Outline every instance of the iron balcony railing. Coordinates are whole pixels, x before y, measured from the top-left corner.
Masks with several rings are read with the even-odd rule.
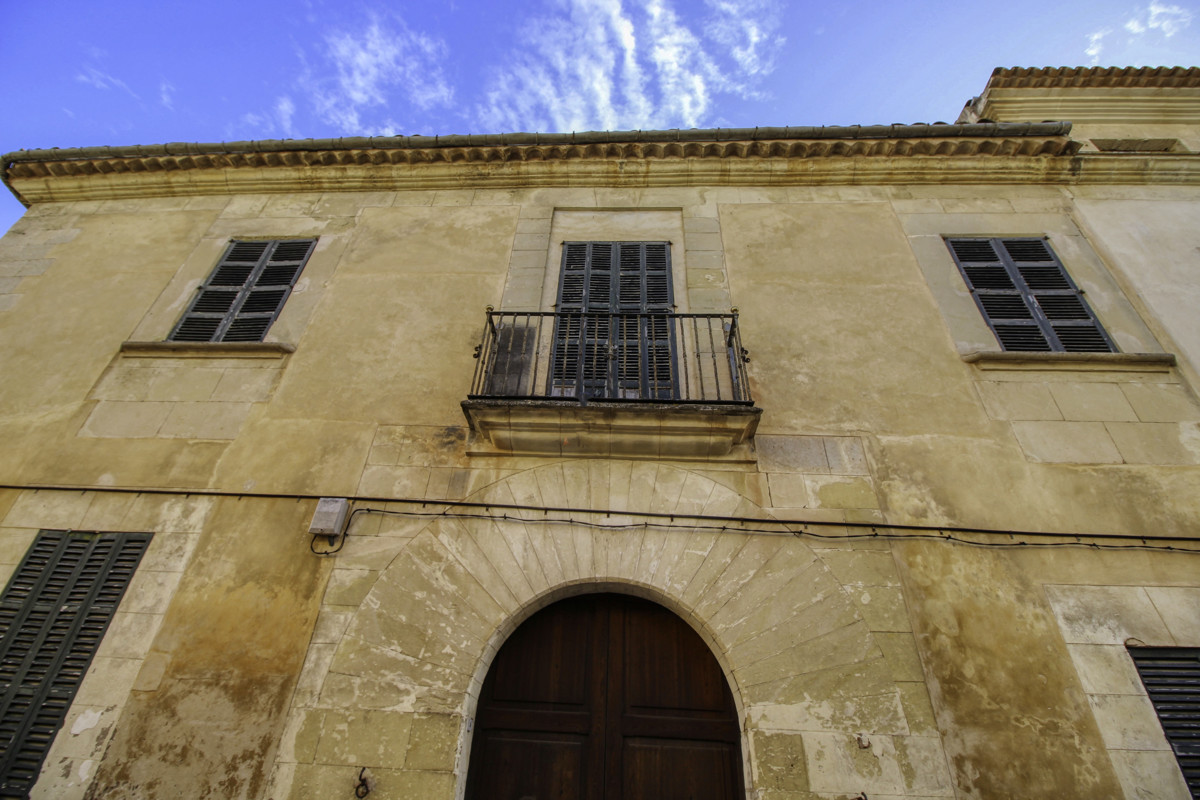
[[[498,399],[565,400],[586,404],[593,401],[728,404],[752,405],[745,367],[748,358],[741,344],[737,314],[702,314],[579,312],[496,312],[489,307],[482,342],[476,347],[477,366],[469,399],[476,400]]]

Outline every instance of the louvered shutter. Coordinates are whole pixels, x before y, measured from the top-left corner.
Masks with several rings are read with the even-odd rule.
[[[1129,651],[1161,723],[1168,742],[1173,750],[1193,798],[1200,798],[1200,648],[1130,647]]]
[[[152,535],[145,533],[115,533],[95,534],[61,531],[41,531],[0,598],[0,797],[25,797],[37,779],[43,761]]]
[[[677,395],[677,383],[675,379],[675,334],[670,315],[673,311],[669,251],[669,242],[627,242],[618,244],[620,256],[619,292],[619,310],[623,327],[618,342],[617,384],[625,395],[635,394],[641,399],[674,399]]]
[[[611,312],[613,308],[613,248],[611,243],[591,242],[564,243],[558,309],[563,314],[556,318],[554,355],[551,373],[555,394],[594,397],[604,395],[609,373],[608,347],[610,339]]]
[[[608,369],[607,349],[608,319],[583,314],[593,309],[605,312],[610,311],[612,298],[612,248],[606,243],[577,243],[564,243],[560,282],[558,311],[562,313],[556,318],[554,335],[555,343],[551,372],[554,394],[595,396],[603,393]]]
[[[1116,352],[1116,348],[1044,238],[954,238],[946,241],[984,316],[1005,351]]]
[[[612,246],[607,243],[593,243],[588,245],[587,280],[583,309],[587,313],[583,318],[582,328],[583,346],[580,356],[580,375],[588,396],[603,396],[609,379],[612,312],[614,308],[614,254]]]
[[[669,317],[672,307],[669,243],[651,242],[568,242],[563,244],[555,334],[555,345],[551,371],[552,394],[615,399],[672,397],[675,392],[674,334]],[[646,312],[661,312],[653,317]]]
[[[315,239],[273,241],[233,242],[170,336],[169,341],[196,342],[260,342],[281,310],[315,245]]]

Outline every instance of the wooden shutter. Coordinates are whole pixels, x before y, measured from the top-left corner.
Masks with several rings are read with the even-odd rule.
[[[1168,742],[1171,746],[1193,797],[1200,798],[1200,648],[1130,647],[1129,651],[1161,723]]]
[[[590,396],[603,393],[608,371],[607,347],[609,319],[606,314],[598,317],[584,314],[589,311],[608,312],[612,306],[612,247],[607,243],[572,242],[564,244],[557,310],[562,313],[556,318],[551,376],[556,394],[562,394]]]
[[[674,357],[674,332],[669,314],[673,311],[669,242],[568,242],[564,244],[560,277],[554,354],[551,373],[554,393],[613,399],[668,399],[677,393]]]
[[[1116,348],[1045,239],[1035,238],[954,238],[946,241],[980,309],[1005,351],[1116,352]]]
[[[627,242],[618,244],[620,262],[618,311],[626,315],[617,345],[619,355],[617,381],[620,388],[626,393],[636,392],[641,399],[670,399],[676,396],[675,334],[670,315],[673,311],[669,242]]]
[[[202,342],[262,342],[267,330],[278,315],[315,245],[315,239],[297,240],[233,242],[170,336],[169,341]]]
[[[26,797],[37,779],[45,757],[151,537],[148,533],[115,533],[95,534],[61,531],[41,531],[0,598],[0,797]]]

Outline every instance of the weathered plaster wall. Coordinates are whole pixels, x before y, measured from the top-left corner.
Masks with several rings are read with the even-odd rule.
[[[92,798],[186,796],[200,798],[263,798],[265,783],[317,613],[329,565],[305,552],[303,532],[315,506],[311,501],[243,499],[215,499],[189,564],[134,683],[87,796]]]
[[[1067,546],[989,550],[937,543],[899,542],[894,546],[923,666],[959,796],[977,798],[1016,796],[1035,798],[1107,796],[1180,798],[1178,767],[1161,757],[1166,744],[1149,703],[1130,664],[1081,645],[1122,646],[1130,636],[1158,646],[1195,646],[1200,607],[1197,573],[1200,556],[1141,551],[1096,552]],[[1158,765],[1158,777],[1144,782],[1138,776],[1151,762]],[[1170,634],[1163,618],[1172,619],[1177,636]],[[1144,592],[1155,591],[1161,610]]]
[[[1148,320],[1162,332],[1161,336],[1182,361],[1193,383],[1200,374],[1200,320],[1195,312],[1200,302],[1200,286],[1196,279],[1200,272],[1200,201],[1191,190],[1164,187],[1155,190],[1107,189],[1077,189],[1073,191],[1075,209],[1080,222],[1114,271],[1127,285]]]
[[[1098,732],[1051,613],[1035,585],[1001,552],[961,557],[952,546],[907,544],[898,546],[915,623],[918,646],[928,672],[939,729],[947,732],[946,744],[958,787],[963,797],[984,798],[1018,795],[1030,798],[1077,796],[1113,796],[1118,790]]]
[[[19,251],[36,246],[47,261],[31,299],[0,313],[0,329],[18,345],[0,354],[0,367],[30,379],[6,384],[0,476],[46,484],[197,487],[337,495],[360,493],[460,498],[479,487],[454,443],[466,434],[458,404],[468,390],[484,306],[552,290],[556,259],[550,238],[556,207],[563,221],[591,218],[607,237],[627,218],[635,232],[648,223],[635,209],[682,224],[677,260],[689,305],[739,305],[754,395],[764,410],[759,435],[858,436],[878,478],[874,496],[848,502],[895,522],[929,521],[997,527],[1111,530],[1140,524],[1129,510],[1151,495],[1155,530],[1183,532],[1190,502],[1180,487],[1193,485],[1200,456],[1200,414],[1182,370],[1133,371],[1104,366],[1001,373],[961,362],[960,351],[996,348],[941,240],[942,234],[1046,234],[1123,348],[1150,352],[1190,340],[1186,290],[1152,300],[1164,343],[1141,320],[1146,300],[1124,273],[1158,284],[1186,282],[1147,266],[1183,263],[1185,254],[1092,240],[1076,226],[1074,199],[1060,188],[914,187],[467,190],[82,202],[38,210],[23,222]],[[163,338],[231,236],[319,236],[319,246],[269,339],[297,345],[295,352],[255,357],[188,357],[118,352],[120,341]],[[1002,473],[1027,501],[1001,507],[981,501],[982,472]],[[815,486],[776,476],[777,507],[820,508]],[[92,288],[80,314],[54,315],[44,305],[79,295],[96,274],[116,276]],[[415,464],[389,443],[431,438],[448,443]],[[1064,510],[1061,498],[1093,491],[1101,501]],[[519,461],[474,459],[470,468],[514,469]],[[1175,227],[1190,206],[1177,203],[1159,226]],[[83,232],[58,242],[66,220]],[[57,348],[73,338],[87,338],[87,348]]]
[[[113,631],[38,786],[42,796],[77,797],[94,778],[93,796],[170,796],[185,785],[208,797],[302,797],[351,791],[361,765],[378,771],[381,797],[451,797],[460,789],[475,693],[501,640],[537,607],[571,591],[630,590],[668,605],[702,633],[727,670],[745,718],[747,777],[759,797],[1116,796],[1159,755],[1127,755],[1104,725],[1104,686],[1085,676],[1062,610],[1062,586],[1194,587],[1195,556],[982,551],[940,543],[857,544],[679,525],[644,527],[631,511],[1073,532],[1195,536],[1200,454],[1190,292],[1160,287],[1192,281],[1189,189],[1091,195],[1055,187],[815,186],[786,188],[528,189],[302,194],[83,202],[37,206],[0,245],[0,373],[23,378],[0,382],[0,482],[82,487],[66,493],[0,491],[0,565],[11,571],[38,528],[149,530],[174,554],[137,574],[157,588],[130,592],[129,635]],[[474,451],[461,413],[486,305],[539,308],[555,276],[555,212],[600,218],[605,236],[647,207],[669,216],[689,310],[738,308],[755,400],[764,410],[752,454],[719,462],[552,458]],[[1037,364],[1003,369],[964,362],[961,353],[997,348],[946,251],[942,235],[1047,235],[1124,349],[1179,352],[1183,368]],[[121,341],[163,339],[232,236],[318,236],[321,242],[269,337],[296,351],[199,358],[120,351]],[[613,511],[586,518],[618,529],[359,514],[344,551],[329,561],[310,555],[305,531],[314,502],[250,497],[264,491],[425,501],[466,500]],[[136,496],[106,486],[247,492],[241,499]],[[356,506],[410,513],[420,505],[361,501]],[[1189,593],[1174,613],[1200,615]]]
[[[155,535],[130,584],[46,760],[42,777],[31,796],[59,800],[81,798],[95,776],[135,688],[159,668],[151,648],[214,504],[207,498],[83,492],[9,492],[0,493],[0,582],[6,583],[41,528],[113,531],[151,531]]]
[[[1113,766],[1126,797],[1177,798],[1187,800],[1191,795],[1126,646],[1200,647],[1200,591],[1192,577],[1169,568],[1143,578],[1147,585],[1045,585],[1045,590]],[[1193,585],[1149,585],[1149,581],[1167,582],[1175,577]]]

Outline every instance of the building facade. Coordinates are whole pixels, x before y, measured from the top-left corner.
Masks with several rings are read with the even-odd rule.
[[[0,567],[8,588],[0,600],[1,796],[53,798],[563,797],[926,798],[1191,798],[1184,771],[1197,779],[1195,681],[1200,617],[1200,69],[999,69],[955,124],[351,139],[23,151],[4,156],[4,182],[30,209],[0,242]]]

